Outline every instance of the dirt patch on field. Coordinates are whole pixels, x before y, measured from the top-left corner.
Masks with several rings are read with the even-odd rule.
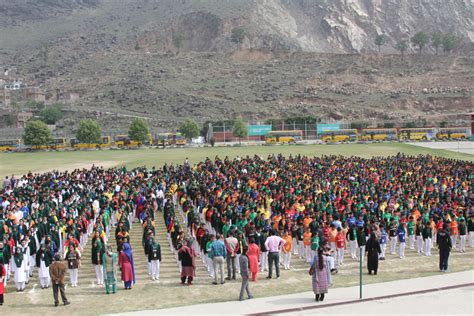
[[[49,169],[39,170],[32,170],[32,172],[37,173],[45,173],[50,172],[54,170],[62,172],[67,171],[72,171],[78,169],[89,169],[93,167],[91,166],[97,166],[106,168],[110,168],[116,166],[120,164],[120,162],[116,161],[93,161],[91,162],[86,162],[67,164],[61,165],[61,166]]]

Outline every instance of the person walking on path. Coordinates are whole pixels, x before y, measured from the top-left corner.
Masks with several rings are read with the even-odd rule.
[[[370,237],[367,242],[365,251],[367,252],[367,262],[368,274],[371,275],[373,270],[375,276],[376,275],[377,275],[379,256],[381,252],[381,249],[379,241],[377,241],[376,237],[374,232],[372,232]]]
[[[61,261],[61,257],[58,252],[54,257],[54,262],[50,265],[49,270],[53,286],[54,306],[58,306],[59,302],[58,297],[58,291],[60,291],[62,300],[65,306],[71,304],[67,299],[65,291],[64,277],[68,269],[66,264]]]
[[[223,235],[217,234],[216,236],[217,240],[212,244],[211,249],[212,258],[213,262],[214,274],[214,280],[213,284],[217,286],[217,276],[219,270],[220,276],[220,280],[221,284],[225,284],[224,277],[224,265],[225,259],[227,255],[227,251],[225,245],[223,241]]]
[[[310,270],[310,274],[312,277],[312,283],[313,291],[315,295],[315,301],[323,301],[327,292],[328,294],[329,277],[329,273],[326,267],[326,260],[323,254],[323,250],[320,248],[317,255],[313,259]]]
[[[442,230],[437,233],[437,242],[439,250],[439,264],[440,272],[447,272],[448,270],[448,261],[450,252],[452,247],[451,240],[448,230],[448,225],[445,223]]]
[[[279,258],[279,254],[281,250],[285,243],[285,241],[280,237],[276,235],[273,229],[270,231],[270,235],[265,242],[265,246],[268,251],[268,255],[269,273],[267,279],[272,279],[272,270],[273,264],[275,264],[276,274],[276,278],[279,279],[280,277]]]
[[[244,296],[245,292],[247,293],[248,297],[248,299],[252,299],[253,297],[249,289],[249,273],[250,275],[249,266],[249,259],[247,255],[248,248],[244,247],[242,250],[241,256],[239,258],[240,271],[242,280],[241,290],[240,293],[239,300],[242,301],[244,300]]]

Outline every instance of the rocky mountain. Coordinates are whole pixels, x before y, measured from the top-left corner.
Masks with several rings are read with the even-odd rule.
[[[46,40],[52,40],[65,35],[70,31],[88,34],[99,29],[111,29],[125,36],[124,41],[139,41],[153,49],[162,50],[176,45],[175,36],[182,37],[181,49],[196,51],[226,51],[236,49],[231,40],[232,29],[238,27],[244,30],[245,35],[240,48],[280,50],[298,50],[310,52],[349,53],[375,50],[374,37],[378,34],[386,34],[388,39],[386,51],[394,51],[393,47],[397,41],[420,31],[431,32],[438,31],[455,33],[467,43],[474,41],[474,2],[470,0],[286,0],[81,0],[0,0],[0,24],[2,31],[27,32],[40,32],[42,26],[55,24]],[[74,30],[61,28],[75,21],[79,23]],[[12,44],[24,44],[21,38]]]
[[[256,119],[294,115],[315,115],[326,118],[394,120],[402,116],[406,120],[423,115],[448,115],[453,111],[463,111],[472,107],[473,58],[469,54],[474,38],[474,2],[470,0],[16,0],[0,0],[0,66],[11,69],[10,74],[47,92],[54,92],[58,88],[79,93],[81,99],[68,108],[68,119],[74,124],[79,117],[98,116],[108,125],[127,124],[130,116],[152,117],[156,126],[169,126],[186,116],[193,116],[202,121],[240,116]],[[433,49],[428,45],[423,56],[411,55],[402,60],[394,48],[397,41],[411,36],[418,31],[430,33],[437,31],[455,33],[463,43],[451,56],[433,56]],[[382,55],[377,55],[374,39],[377,34],[386,34],[387,42],[382,48]]]

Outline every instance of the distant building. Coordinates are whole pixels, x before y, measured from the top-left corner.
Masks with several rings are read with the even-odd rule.
[[[78,92],[64,91],[64,89],[60,88],[56,90],[56,100],[57,102],[66,103],[72,103],[78,100],[79,100],[80,96]]]
[[[11,95],[10,90],[8,90],[4,88],[0,90],[0,107],[5,108],[9,108],[11,104]]]
[[[25,128],[28,121],[32,119],[33,117],[33,113],[24,111],[25,112],[18,112],[16,115],[16,128]]]
[[[25,89],[25,98],[26,100],[30,100],[38,102],[45,102],[46,100],[46,94],[38,88],[36,87],[32,87],[34,88],[29,88]]]
[[[16,79],[12,81],[5,81],[4,85],[4,89],[9,90],[19,90],[23,88],[24,87],[24,83],[23,82],[21,79]]]

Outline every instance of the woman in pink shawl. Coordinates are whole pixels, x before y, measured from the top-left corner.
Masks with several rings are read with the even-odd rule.
[[[181,277],[181,284],[184,285],[186,284],[186,278],[187,280],[187,285],[192,285],[193,278],[195,275],[195,266],[196,268],[195,261],[196,254],[192,246],[193,242],[194,242],[193,238],[189,238],[186,244],[181,247],[178,252],[178,256],[182,266]]]

